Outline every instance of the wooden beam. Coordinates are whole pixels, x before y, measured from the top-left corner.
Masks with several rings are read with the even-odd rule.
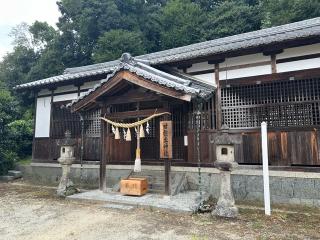
[[[152,93],[137,93],[137,90],[130,90],[130,91],[126,93],[119,96],[107,97],[103,100],[105,101],[107,105],[119,104],[137,102],[141,102],[150,101],[159,100],[160,96],[156,94]]]
[[[33,113],[34,118],[33,121],[33,137],[32,152],[32,162],[35,158],[35,143],[36,145],[35,140],[35,135],[36,123],[37,125],[36,120],[37,105],[37,101],[38,91],[35,91],[34,95],[35,99]]]
[[[107,150],[105,149],[107,145],[105,141],[106,141],[106,127],[108,127],[105,121],[101,120],[101,139],[100,137],[101,144],[101,148],[100,167],[99,172],[100,172],[99,176],[100,176],[99,186],[100,190],[105,191],[106,191],[107,185],[106,169],[106,165],[107,161],[106,157]],[[103,116],[106,112],[106,108],[104,105],[101,110],[101,116]]]
[[[271,57],[271,71],[273,74],[277,73],[276,58],[276,54],[272,54]]]
[[[283,53],[283,49],[281,48],[279,49],[275,49],[265,50],[263,53],[264,56],[270,56],[279,54]]]
[[[225,58],[217,58],[215,59],[210,59],[208,60],[208,64],[211,64],[209,65],[213,64],[216,65],[214,64],[219,64],[224,62],[225,60]]]
[[[215,100],[216,118],[216,127],[219,131],[221,128],[222,124],[222,120],[221,103],[221,88],[219,78],[220,80],[219,71],[219,63],[218,63],[216,64],[215,65],[215,77],[216,89]]]
[[[191,101],[191,95],[189,94],[182,93],[170,88],[164,86],[160,86],[159,84],[149,81],[147,81],[143,78],[132,73],[128,71],[124,71],[123,74],[123,78],[128,81],[140,86],[154,91],[171,97],[180,99],[186,101]]]
[[[221,81],[219,82],[221,87],[226,87],[226,85],[249,85],[254,84],[258,82],[260,83],[269,82],[280,80],[289,80],[290,78],[299,79],[304,79],[314,77],[320,77],[320,68],[317,68],[313,69],[295,71],[269,74],[257,76],[247,77],[232,79],[228,79],[227,84],[226,81]]]
[[[54,93],[54,89],[55,89],[57,88],[52,88],[51,91],[50,109],[50,121],[49,136],[50,140],[49,153],[49,159],[52,160],[53,160],[53,148],[56,146],[53,146],[54,142],[52,138],[53,121],[53,107]]]
[[[71,111],[74,112],[78,111],[82,108],[91,103],[98,97],[100,96],[113,87],[119,82],[123,79],[123,72],[119,72],[111,79],[107,82],[105,83],[99,88],[95,91],[85,97],[71,107]]]
[[[118,112],[107,114],[106,113],[106,118],[115,119],[123,119],[134,118],[143,117],[147,117],[155,113],[158,113],[169,112],[169,109],[165,108],[161,108],[159,109],[150,109],[135,111]]]

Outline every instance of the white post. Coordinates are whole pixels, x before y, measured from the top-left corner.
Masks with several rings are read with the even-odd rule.
[[[261,125],[261,130],[262,150],[263,170],[264,194],[265,215],[271,215],[270,198],[269,179],[268,157],[268,147],[267,130],[267,126],[266,122],[262,122]]]

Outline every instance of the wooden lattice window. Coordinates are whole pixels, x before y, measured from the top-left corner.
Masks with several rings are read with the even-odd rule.
[[[78,113],[71,113],[70,109],[65,107],[66,102],[57,102],[52,104],[52,116],[51,133],[51,137],[54,138],[64,138],[65,134],[67,130],[71,131],[72,137],[75,137],[80,136],[81,132],[80,123],[80,117]]]
[[[83,115],[84,121],[84,132],[85,136],[94,137],[100,137],[101,126],[101,122],[100,118],[101,114],[101,109],[96,109],[85,112]]]
[[[214,104],[213,98],[202,104],[202,108],[200,112],[200,128],[203,129],[211,129],[215,127],[214,119],[215,119],[214,110],[213,112],[214,106],[213,108]],[[188,120],[188,129],[192,130],[196,129],[197,121],[197,113],[198,111],[196,103],[191,103],[189,107]]]
[[[223,88],[221,94],[221,103],[223,122],[231,128],[254,128],[259,127],[262,121],[266,121],[270,127],[288,127],[311,126],[320,126],[320,79],[316,79],[277,81],[278,82],[266,83],[257,85],[235,86]]]

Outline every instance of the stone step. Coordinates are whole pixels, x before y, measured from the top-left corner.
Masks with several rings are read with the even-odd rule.
[[[6,182],[13,181],[15,179],[14,176],[4,175],[6,176],[0,176],[0,181]]]
[[[23,177],[22,176],[22,172],[21,171],[13,170],[9,170],[8,173],[9,176],[13,176],[15,180],[16,179]]]
[[[134,206],[121,204],[107,203],[109,204],[104,205],[103,207],[107,208],[118,209],[125,210],[129,210],[134,209]]]

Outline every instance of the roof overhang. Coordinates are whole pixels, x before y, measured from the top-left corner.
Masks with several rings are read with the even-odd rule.
[[[166,96],[178,99],[185,101],[191,101],[192,97],[192,94],[189,94],[155,83],[133,73],[127,70],[122,70],[117,72],[113,77],[109,79],[96,89],[88,94],[83,98],[71,105],[71,111],[74,112],[80,111],[89,108],[93,105],[97,103],[97,98],[101,97],[117,86],[120,82],[125,81],[136,85],[141,87],[158,93]]]

